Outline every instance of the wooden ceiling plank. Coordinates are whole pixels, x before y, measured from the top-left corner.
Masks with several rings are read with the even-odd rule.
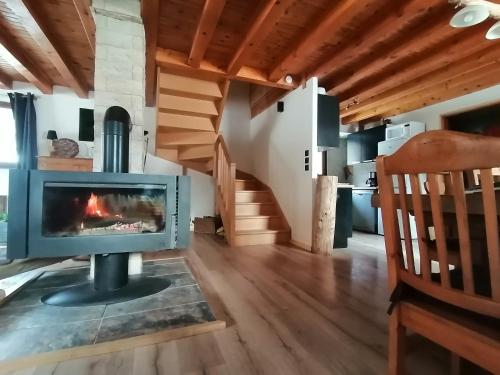
[[[267,80],[267,73],[258,69],[244,66],[235,74],[231,74],[204,59],[200,63],[200,67],[196,69],[187,64],[188,56],[184,53],[167,49],[158,48],[156,54],[156,61],[157,65],[163,67],[168,71],[180,74],[188,74],[201,78],[218,80],[222,78],[231,79],[253,83],[266,86],[279,87],[287,90],[291,90],[297,87],[297,84],[288,84],[282,79],[277,82]]]
[[[90,89],[81,73],[76,71],[75,67],[65,49],[62,41],[58,39],[51,28],[46,15],[42,14],[39,3],[27,0],[5,0],[8,6],[22,21],[24,27],[33,39],[40,47],[61,75],[65,81],[76,93],[80,98],[87,98],[89,89]]]
[[[436,45],[429,50],[425,52],[425,58],[417,60],[410,64],[396,66],[382,73],[369,78],[345,92],[341,96],[341,102],[343,106],[347,103],[355,99],[361,103],[371,97],[382,93],[392,88],[427,74],[447,65],[452,64],[465,56],[475,53],[484,49],[485,43],[491,43],[484,40],[484,35],[489,25],[486,24],[477,26],[474,30],[468,30],[464,33],[460,33],[450,39]]]
[[[87,40],[92,53],[92,57],[95,57],[95,35],[96,29],[94,20],[91,14],[90,8],[90,4],[89,0],[73,0],[74,6],[77,12]],[[141,2],[143,3],[149,3],[153,1],[151,0],[146,1]]]
[[[430,0],[422,2],[421,0],[408,0],[400,3],[401,8],[396,8],[379,22],[373,22],[367,25],[358,38],[345,45],[341,50],[336,49],[331,55],[326,57],[323,62],[312,69],[308,76],[309,78],[315,76],[320,78],[333,73],[339,68],[354,61],[361,56],[366,55],[375,44],[388,39],[395,35],[403,33],[416,23],[420,22],[437,8],[443,5],[442,0]]]
[[[198,68],[204,56],[210,42],[211,41],[224,7],[226,0],[205,0],[202,12],[201,12],[197,27],[193,40],[188,60],[188,64],[194,68]]]
[[[160,0],[141,1],[141,15],[142,15],[145,32],[146,49],[145,78],[145,103],[147,107],[155,106],[156,100],[155,96],[156,94],[156,65],[155,56],[157,47],[160,9]]]
[[[412,55],[420,53],[430,46],[440,40],[451,38],[458,33],[464,33],[450,27],[447,22],[441,22],[449,19],[448,13],[444,13],[443,15],[422,24],[408,37],[404,36],[404,40],[396,40],[392,47],[387,50],[379,50],[376,56],[371,56],[369,63],[362,61],[349,67],[351,74],[347,79],[341,72],[329,80],[330,84],[326,85],[328,92],[338,95],[346,91],[357,84],[374,75],[383,71],[392,64],[397,64],[397,61]]]
[[[262,0],[259,5],[253,17],[249,23],[249,27],[242,42],[240,44],[238,48],[232,56],[228,65],[227,71],[231,74],[236,74],[243,65],[245,58],[255,51],[263,40],[269,33],[272,29],[277,21],[283,14],[288,7],[293,3],[293,0]]]
[[[417,92],[425,89],[430,88],[434,85],[464,74],[472,75],[477,71],[487,66],[495,64],[500,66],[500,50],[491,48],[488,44],[483,50],[443,67],[424,76],[395,87],[385,92],[371,98],[358,104],[351,104],[346,108],[341,105],[341,118],[347,117],[359,112],[363,112],[369,109],[391,102],[396,101],[401,97],[407,95],[412,92]]]
[[[12,78],[8,75],[1,71],[0,72],[0,87],[4,89],[12,89]]]
[[[329,36],[339,31],[351,17],[360,6],[359,0],[345,0],[334,4],[325,14],[321,16],[319,20],[316,19],[311,22],[307,28],[287,52],[270,71],[269,76],[269,80],[276,81],[286,75],[292,68],[295,62],[309,55],[317,49]]]
[[[376,116],[387,116],[388,113],[396,112],[403,113],[437,103],[496,85],[500,83],[500,65],[494,62],[480,68],[476,73],[465,72],[459,76],[451,78],[445,81],[423,89],[417,92],[413,92],[401,97],[397,100],[385,104],[378,107],[373,108],[342,118],[344,124],[355,122]]]
[[[52,84],[48,77],[38,67],[25,53],[21,47],[16,44],[11,36],[8,36],[4,33],[0,33],[0,56],[7,62],[29,82],[38,88],[44,94],[52,94]]]

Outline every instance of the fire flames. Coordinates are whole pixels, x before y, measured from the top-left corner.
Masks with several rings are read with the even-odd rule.
[[[106,217],[111,215],[105,210],[105,209],[94,193],[91,193],[91,195],[88,201],[85,211],[85,215],[89,217]]]

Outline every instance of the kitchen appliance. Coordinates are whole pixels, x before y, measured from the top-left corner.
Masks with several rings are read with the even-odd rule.
[[[386,140],[378,143],[378,155],[390,155],[394,153],[405,143],[412,137],[417,134],[425,131],[425,123],[410,121],[402,124],[391,125],[386,128]],[[412,239],[417,239],[415,218],[410,215],[410,226]],[[378,234],[383,235],[384,233],[383,229],[381,209],[378,209]],[[406,187],[409,194],[411,191],[410,184],[408,176],[406,178]],[[395,191],[398,192],[398,183],[395,177],[393,180]],[[401,238],[405,237],[401,230]],[[404,227],[400,224],[400,228]],[[401,216],[399,220],[401,223]],[[399,216],[402,214],[398,213]]]
[[[369,177],[366,181],[365,183],[370,187],[376,187],[378,186],[377,177],[377,173],[375,172],[369,172]]]
[[[412,137],[417,134],[425,131],[425,124],[420,122],[411,121],[399,124],[387,125],[385,132],[385,140],[400,138],[408,138]]]

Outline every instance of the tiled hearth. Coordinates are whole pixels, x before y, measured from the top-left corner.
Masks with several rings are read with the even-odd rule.
[[[45,305],[40,302],[41,296],[58,289],[87,281],[89,273],[88,267],[75,268],[45,273],[18,293],[8,302],[0,307],[0,360],[6,360],[63,349],[71,348],[155,333],[160,331],[214,321],[215,318],[200,288],[182,257],[174,259],[145,262],[143,268],[144,276],[168,278],[173,283],[170,287],[159,293],[147,297],[117,304],[77,307],[61,307]]]

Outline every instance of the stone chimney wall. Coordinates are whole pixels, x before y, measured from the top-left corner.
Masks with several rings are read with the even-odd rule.
[[[144,125],[143,114],[145,102],[145,38],[144,29],[140,13],[140,0],[93,0],[92,5],[96,27],[95,73],[94,84],[95,93],[94,126],[95,131],[93,171],[102,171],[102,128],[104,115],[107,108],[117,105],[126,109],[130,114],[133,126],[130,136],[130,150],[129,173],[143,173],[144,145]]]

